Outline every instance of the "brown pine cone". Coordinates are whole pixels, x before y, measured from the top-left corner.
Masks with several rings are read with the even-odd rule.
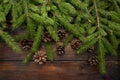
[[[89,48],[87,51],[87,52],[92,53],[94,53],[95,49],[94,45],[93,47]]]
[[[98,64],[98,57],[94,55],[90,57],[89,56],[88,62],[90,65],[95,66]]]
[[[60,39],[64,39],[66,37],[66,33],[64,29],[60,29],[59,31],[58,29],[58,35]]]
[[[39,50],[41,51],[39,51],[35,54],[33,58],[35,60],[33,61],[39,64],[42,64],[46,62],[47,58],[47,56],[46,52]]]
[[[33,40],[25,39],[24,39],[20,41],[20,43],[23,49],[26,50],[27,50],[31,49],[33,42]]]
[[[52,40],[51,36],[50,36],[49,32],[45,32],[42,39],[43,42],[51,42]]]
[[[76,49],[75,50],[79,49],[82,44],[83,43],[79,40],[78,39],[74,39],[73,41],[72,39],[71,45],[72,49]]]
[[[58,46],[56,52],[57,55],[61,56],[65,54],[65,50],[63,46]]]

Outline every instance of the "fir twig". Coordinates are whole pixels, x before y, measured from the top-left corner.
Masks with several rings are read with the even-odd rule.
[[[46,49],[48,57],[49,60],[52,61],[54,60],[54,55],[53,48],[51,43],[46,43]]]
[[[13,50],[17,52],[21,52],[21,50],[17,43],[15,41],[8,33],[3,31],[0,29],[0,35],[4,40]]]
[[[64,40],[63,45],[66,46],[67,46],[72,39],[73,39],[73,35],[71,34]]]
[[[25,64],[27,64],[35,53],[35,51],[36,53],[39,48],[42,38],[44,31],[44,30],[43,26],[39,26],[37,32],[35,36],[35,41],[34,39],[33,45],[30,51],[26,57],[24,61]]]
[[[103,44],[101,40],[102,39],[99,39],[98,44],[98,55],[99,65],[100,71],[103,75],[104,74],[106,73],[105,62],[105,53]]]

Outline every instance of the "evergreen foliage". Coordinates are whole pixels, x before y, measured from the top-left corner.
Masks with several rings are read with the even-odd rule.
[[[5,32],[0,29],[0,36],[12,49],[17,52],[21,52],[21,49],[20,48],[13,38],[6,32]]]
[[[25,38],[29,38],[34,40],[33,46],[32,47],[24,61],[24,63],[28,63],[32,57],[39,48],[44,31],[47,30],[51,36],[54,40],[55,41],[59,41],[59,38],[57,32],[60,27],[64,27],[66,31],[70,32],[70,34],[64,41],[64,46],[65,46],[71,41],[73,37],[77,37],[79,39],[83,42],[83,45],[78,49],[77,54],[80,54],[84,52],[89,48],[93,46],[97,46],[98,55],[100,70],[101,73],[104,74],[106,73],[105,66],[105,55],[106,53],[110,53],[114,55],[118,54],[117,53],[116,51],[120,42],[120,1],[118,0],[0,0],[0,35],[6,42],[11,47],[16,51],[20,51],[19,47],[14,45],[16,45],[16,44],[14,40],[5,32],[3,30],[7,28],[7,15],[11,13],[11,21],[12,25],[10,29],[15,30],[22,27],[24,24],[26,27],[27,33],[15,37],[16,41],[18,41]],[[51,43],[46,43],[46,48],[48,53],[48,57],[52,62],[54,59],[54,57],[52,49]]]
[[[54,55],[53,48],[51,43],[46,43],[46,47],[48,58],[51,62],[52,61],[54,60]]]
[[[38,29],[35,36],[35,40],[34,41],[31,49],[26,57],[26,59],[24,61],[25,64],[29,62],[32,57],[35,53],[35,51],[36,53],[39,48],[42,38],[44,31],[44,27],[40,25],[38,28]]]
[[[74,36],[72,34],[70,35],[64,40],[63,45],[66,46],[68,45],[71,40],[72,40]]]

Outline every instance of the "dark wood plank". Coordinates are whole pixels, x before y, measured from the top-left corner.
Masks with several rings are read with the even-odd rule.
[[[74,80],[97,80],[95,79],[100,80],[102,80],[101,76],[98,71],[98,68],[96,67],[92,68],[94,67],[89,67],[85,64],[84,63],[86,62],[59,62],[49,63],[49,62],[44,65],[39,65],[35,64],[32,62],[28,65],[24,65],[20,62],[15,61],[13,62],[0,62],[0,80],[67,80],[65,79]]]
[[[23,60],[27,54],[29,52],[25,51],[21,51],[23,52],[20,54],[15,53],[15,52],[4,43],[0,43],[0,52],[1,56],[0,54],[0,60]],[[79,56],[76,55],[74,50],[71,49],[70,45],[68,45],[65,50],[66,52],[66,54],[65,55],[61,57],[62,56],[57,56],[55,53],[55,60],[88,60],[88,57],[92,54],[88,53],[84,53]],[[108,60],[117,60],[117,56],[110,56],[110,55],[105,59]],[[42,46],[42,50],[46,51],[45,50],[45,46]],[[57,45],[55,45],[57,44],[53,45],[54,49],[55,52],[55,49]]]
[[[103,80],[103,78],[99,73],[99,68],[95,66],[90,66],[84,61],[62,61],[56,62],[56,61],[53,63],[47,62],[47,63],[43,65],[39,65],[32,62],[28,65],[24,65],[23,63],[18,61],[6,62],[7,61],[3,62],[4,61],[0,62],[0,80],[67,80],[65,79],[72,80]],[[109,71],[108,73],[110,74],[109,72],[111,71],[110,68],[111,70],[110,66],[111,64],[113,66],[117,66],[115,65],[119,63],[114,61],[111,62],[110,60],[108,63],[108,61],[105,63],[110,64],[110,65],[107,65],[107,70]],[[112,78],[108,76],[108,79],[105,80],[116,80],[114,79],[110,79]],[[113,75],[117,73],[115,73],[113,74],[110,75]]]

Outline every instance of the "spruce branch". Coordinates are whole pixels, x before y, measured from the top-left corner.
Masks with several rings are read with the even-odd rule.
[[[117,12],[120,12],[120,9],[118,5],[116,0],[112,0],[115,6]]]
[[[23,14],[24,10],[22,5],[21,7],[22,3],[22,1],[20,1],[16,3],[16,9],[18,16],[18,17]]]
[[[10,0],[10,1],[12,8],[12,22],[14,23],[15,22],[17,18],[17,12],[16,7],[15,3],[16,5],[15,0]]]
[[[116,36],[116,37],[120,37],[120,32],[113,31]]]
[[[2,27],[2,28],[6,28],[6,17],[4,13],[5,12],[0,11],[0,23]]]
[[[105,53],[104,46],[101,40],[102,39],[99,39],[98,44],[98,55],[99,65],[100,71],[103,75],[104,74],[106,73],[105,62]]]
[[[74,37],[71,33],[69,36],[68,34],[68,37],[64,40],[63,45],[66,47],[73,38]]]
[[[98,40],[98,38],[93,38],[93,39],[85,43],[81,46],[79,50],[77,50],[77,54],[80,54],[84,52],[88,49],[92,47],[94,45],[95,45]]]
[[[54,60],[54,55],[53,48],[51,43],[46,43],[46,49],[48,57],[49,60],[52,61]]]
[[[73,35],[79,37],[80,40],[83,41],[83,37],[84,38],[77,29],[78,28],[74,26],[76,25],[71,24],[61,16],[59,16],[61,15],[57,16],[57,18],[62,25],[63,23],[63,25],[67,31],[69,31],[73,34],[75,34]]]
[[[56,41],[59,41],[59,38],[57,33],[55,29],[54,31],[54,28],[51,26],[47,26],[46,28],[50,34],[52,38]]]
[[[32,47],[30,51],[24,60],[24,62],[22,63],[27,64],[35,53],[36,51],[37,53],[37,49],[38,50],[41,43],[42,38],[44,31],[44,27],[40,25],[37,30],[34,41]]]
[[[71,4],[76,5],[74,6],[82,10],[86,10],[88,5],[87,4],[82,2],[83,1],[78,0],[74,1],[75,0],[68,0]]]
[[[102,34],[104,35],[102,32],[103,32],[103,29],[101,28],[101,25],[100,25],[100,17],[99,17],[98,8],[97,8],[96,0],[94,0],[94,7],[95,7],[96,17],[97,17],[97,27],[99,32],[99,40],[98,40],[98,60],[99,60],[100,71],[102,74],[105,74],[106,73],[106,69],[105,69],[105,50],[104,50],[104,44],[103,44],[101,39],[102,39]],[[104,31],[105,35],[107,34]],[[104,38],[104,41],[107,40]],[[108,44],[107,45],[111,45],[107,42]],[[105,42],[104,42],[105,43]]]
[[[0,35],[3,39],[13,50],[17,52],[21,52],[21,50],[17,43],[15,41],[8,33],[3,31],[0,29]]]
[[[11,25],[13,26],[13,30],[18,28],[21,24],[23,24],[26,19],[26,18],[25,14],[23,14]]]
[[[96,14],[97,20],[97,26],[99,30],[100,28],[100,20],[97,7],[96,0],[94,0],[94,5]]]
[[[29,3],[30,5],[29,1],[30,0],[24,0],[25,5],[24,3],[25,7],[25,12],[26,16],[27,20],[26,18],[27,22],[26,20],[27,24],[27,32],[29,37],[32,38],[35,36],[33,34],[35,33],[34,24],[33,26],[32,21],[29,16]],[[31,7],[32,6],[30,6],[30,7]]]
[[[36,27],[32,19],[28,18],[27,23],[27,33],[30,39],[31,37],[31,39],[34,38],[35,32]]]
[[[25,33],[23,34],[22,34],[14,36],[15,41],[17,41],[17,42],[21,40],[29,38],[27,37],[29,36]]]
[[[52,18],[41,16],[38,14],[31,12],[29,14],[32,19],[39,23],[43,25],[54,25],[54,20],[50,19]]]
[[[108,27],[116,31],[120,31],[120,23],[110,22],[109,21],[109,26]]]
[[[118,0],[92,0],[94,1],[88,0],[39,0],[1,0],[0,3],[0,29],[0,35],[6,42],[9,45],[15,50],[19,49],[15,47],[15,42],[11,39],[10,34],[8,37],[8,33],[4,32],[4,28],[7,28],[6,23],[6,18],[10,13],[12,16],[12,29],[15,30],[21,26],[26,24],[27,34],[21,35],[15,38],[17,41],[21,39],[26,38],[34,39],[34,42],[32,48],[26,57],[24,61],[24,63],[28,63],[32,57],[39,48],[41,41],[42,36],[44,33],[44,28],[49,32],[51,37],[56,41],[60,40],[59,39],[57,32],[57,31],[61,26],[65,28],[65,30],[71,33],[64,41],[64,45],[65,47],[74,36],[81,40],[83,44],[77,52],[77,54],[80,54],[86,51],[86,50],[94,45],[97,45],[98,51],[98,55],[100,70],[101,73],[104,74],[106,73],[105,66],[105,53],[109,52],[115,55],[117,54],[116,51],[120,42],[119,43],[120,33],[120,5],[119,7],[120,1]],[[51,43],[46,43],[46,48],[48,53],[48,57],[52,62],[54,59],[54,57]],[[10,41],[7,40],[10,39]]]
[[[116,55],[117,52],[116,51],[113,47],[109,42],[107,39],[103,38],[102,39],[103,43],[106,48],[111,54]]]
[[[10,2],[9,4],[7,4],[6,3],[4,12],[6,16],[8,16],[6,15],[10,12],[11,6]]]
[[[88,36],[84,39],[84,42],[87,42],[93,39],[98,36],[99,36],[99,32],[96,32]]]
[[[117,37],[115,36],[114,32],[111,32],[110,35],[110,40],[112,45],[115,50],[117,49],[119,44],[118,43]]]
[[[31,3],[28,5],[30,10],[34,12],[39,14],[40,12],[40,11],[39,7],[34,4]]]
[[[69,3],[65,2],[61,2],[61,4],[58,4],[59,9],[62,14],[68,15],[68,14],[72,15],[76,15],[77,13],[76,9]]]
[[[89,35],[94,33],[97,28],[95,27],[91,27],[91,28],[87,30],[87,31]]]

